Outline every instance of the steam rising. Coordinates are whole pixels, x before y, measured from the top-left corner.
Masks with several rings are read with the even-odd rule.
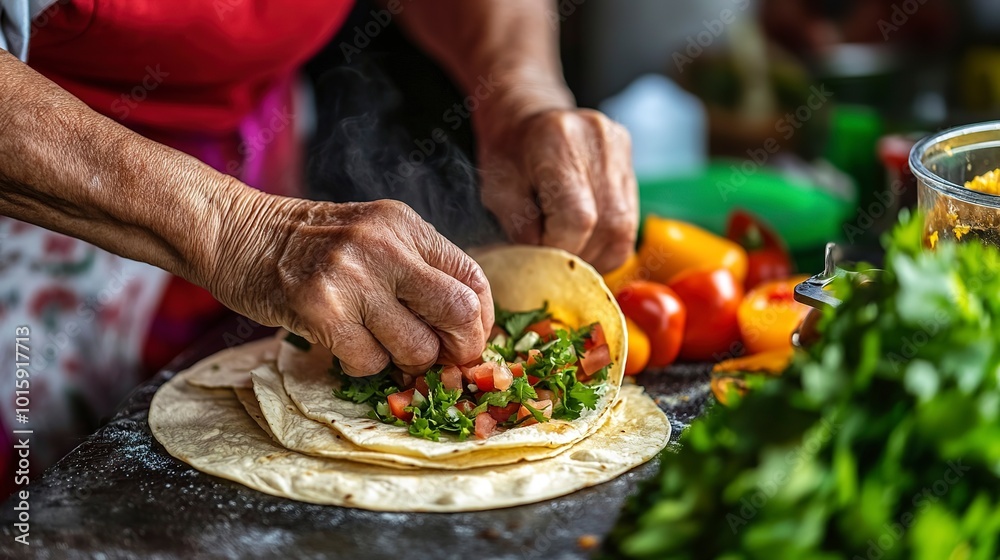
[[[324,75],[317,86],[318,128],[308,166],[312,197],[340,202],[365,201],[389,198],[405,202],[456,244],[467,247],[498,241],[502,236],[494,218],[483,208],[479,198],[477,170],[469,159],[474,147],[467,141],[470,137],[468,120],[431,106],[450,101],[447,89],[426,81],[422,74],[418,83],[397,83],[369,59],[353,65],[339,67]],[[433,103],[413,103],[430,93]]]

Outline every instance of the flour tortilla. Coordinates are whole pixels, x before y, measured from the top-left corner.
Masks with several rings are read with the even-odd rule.
[[[236,392],[249,414],[256,420],[259,415],[264,421],[262,428],[272,436],[274,440],[287,449],[309,455],[401,468],[425,468],[457,470],[514,463],[524,461],[534,461],[556,455],[567,450],[569,445],[556,448],[536,447],[517,449],[496,449],[488,448],[455,457],[434,459],[367,450],[351,443],[328,425],[310,419],[301,414],[285,391],[280,375],[273,366],[265,364],[252,371],[253,389],[249,398],[253,403],[246,402],[241,393],[248,390],[241,389]]]
[[[267,361],[272,361],[276,359],[279,346],[279,339],[288,333],[282,329],[276,336],[225,349],[198,362],[188,369],[189,374],[186,378],[193,385],[204,388],[239,388],[252,389],[249,371]]]
[[[153,434],[171,455],[206,473],[225,478],[269,494],[307,502],[384,511],[455,512],[485,510],[531,503],[556,497],[612,479],[655,456],[666,444],[671,430],[666,417],[640,387],[630,385],[623,389],[620,405],[609,410],[608,423],[563,454],[533,462],[458,471],[430,470],[402,470],[340,460],[313,457],[287,450],[274,442],[247,414],[231,390],[205,389],[186,383],[187,373],[176,376],[156,393],[150,406],[149,421]]]
[[[499,307],[513,311],[524,311],[540,307],[547,302],[554,317],[568,325],[576,327],[597,322],[601,324],[608,342],[613,363],[609,370],[607,389],[594,410],[585,410],[579,419],[571,421],[556,420],[509,430],[484,440],[461,441],[446,435],[438,442],[412,437],[405,427],[388,425],[369,418],[370,407],[334,397],[333,390],[339,388],[339,381],[329,374],[333,358],[329,351],[315,344],[306,352],[284,341],[279,347],[277,364],[287,392],[297,407],[306,417],[327,424],[355,445],[370,450],[433,459],[452,458],[486,449],[558,448],[578,442],[591,434],[603,424],[622,383],[627,342],[624,318],[614,298],[597,272],[584,261],[564,251],[550,248],[508,246],[484,252],[477,259],[490,282],[494,300]]]

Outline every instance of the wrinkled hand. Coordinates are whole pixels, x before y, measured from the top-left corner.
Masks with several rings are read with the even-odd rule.
[[[255,193],[238,199],[222,229],[214,273],[206,284],[225,305],[265,325],[281,326],[331,350],[340,359],[346,373],[356,376],[376,374],[391,361],[412,374],[437,363],[467,363],[480,355],[493,324],[493,304],[489,285],[478,263],[440,235],[405,204],[393,201],[341,204],[285,198]]]
[[[579,255],[604,273],[623,264],[634,248],[638,222],[637,186],[631,162],[631,145],[627,130],[597,111],[559,109],[546,111],[504,126],[501,133],[480,141],[480,160],[482,167],[482,197],[485,206],[495,214],[508,235],[516,242],[558,247]]]

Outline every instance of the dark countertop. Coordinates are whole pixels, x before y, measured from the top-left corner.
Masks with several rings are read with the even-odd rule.
[[[30,548],[14,542],[14,498],[4,503],[0,517],[4,537],[0,547],[0,558],[36,558],[90,557],[116,558],[182,558],[215,557],[260,558],[282,555],[316,558],[422,559],[467,558],[576,558],[588,556],[577,544],[581,534],[605,535],[611,527],[626,497],[634,491],[638,482],[656,473],[658,460],[651,461],[610,482],[547,502],[498,510],[460,514],[384,513],[303,503],[267,495],[226,480],[204,474],[169,456],[152,436],[147,423],[148,405],[157,388],[177,371],[214,351],[264,334],[252,333],[244,320],[225,325],[134,392],[109,422],[30,485]],[[670,445],[674,447],[682,429],[703,410],[709,394],[707,365],[681,365],[662,372],[642,374],[639,379],[670,417],[673,428]]]

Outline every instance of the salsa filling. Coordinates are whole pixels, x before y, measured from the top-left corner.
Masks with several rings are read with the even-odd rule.
[[[478,360],[464,365],[435,365],[422,375],[408,375],[392,365],[377,374],[366,377],[352,377],[344,374],[335,358],[331,374],[339,379],[341,388],[332,392],[337,398],[372,406],[369,417],[388,424],[407,427],[410,435],[436,441],[445,433],[463,441],[473,435],[482,440],[505,430],[556,419],[571,420],[579,418],[585,409],[595,409],[600,398],[606,390],[608,371],[611,364],[610,350],[599,322],[573,330],[555,320],[545,307],[523,312],[509,312],[498,308],[492,338]]]

